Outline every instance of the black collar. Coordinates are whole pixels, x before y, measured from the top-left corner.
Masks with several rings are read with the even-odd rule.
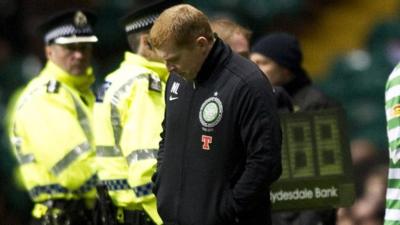
[[[295,78],[291,81],[283,86],[283,87],[289,94],[292,97],[299,91],[303,88],[312,84],[312,82],[311,80],[304,69],[299,69],[295,74]]]
[[[222,69],[221,65],[223,65],[228,58],[232,55],[232,50],[222,41],[217,36],[216,39],[211,50],[210,51],[207,57],[203,63],[198,74],[197,75],[195,79],[195,82],[199,83],[203,82],[207,80],[214,74],[221,69]]]

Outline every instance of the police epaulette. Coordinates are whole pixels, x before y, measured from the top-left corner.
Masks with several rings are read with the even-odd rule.
[[[49,80],[49,81],[46,85],[46,92],[49,93],[58,93],[60,85],[60,82],[56,80]]]
[[[149,74],[149,90],[158,91],[156,92],[161,92],[162,87],[161,86],[161,82],[160,78],[151,74]]]
[[[106,92],[111,85],[112,83],[108,81],[106,81],[97,89],[96,94],[96,102],[99,102],[100,103],[104,101],[104,97]]]

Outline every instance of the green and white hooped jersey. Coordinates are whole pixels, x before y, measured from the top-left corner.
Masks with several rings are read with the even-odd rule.
[[[385,107],[387,123],[387,132],[389,144],[389,154],[390,158],[388,176],[388,180],[386,198],[385,225],[400,225],[400,64],[398,64],[389,77],[386,85],[385,98]]]

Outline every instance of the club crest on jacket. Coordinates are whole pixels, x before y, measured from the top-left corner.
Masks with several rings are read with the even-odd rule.
[[[211,97],[207,99],[202,103],[199,114],[199,119],[203,127],[204,132],[205,131],[212,131],[215,126],[221,121],[223,112],[223,106],[221,100],[217,97],[218,93],[216,92],[213,97]]]

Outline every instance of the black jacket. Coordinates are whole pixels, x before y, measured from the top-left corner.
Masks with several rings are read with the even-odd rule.
[[[336,101],[326,95],[320,90],[312,84],[312,82],[305,71],[301,70],[295,74],[295,78],[287,84],[286,83],[283,87],[292,98],[292,101],[296,111],[313,111],[330,108],[338,108],[341,106]]]
[[[293,112],[294,111],[292,99],[284,88],[280,86],[276,86],[273,88],[277,106],[278,112],[281,113]]]
[[[256,65],[231,51],[218,37],[213,47],[194,81],[186,81],[172,73],[167,83],[166,94],[166,109],[162,137],[158,159],[158,166],[154,189],[157,199],[158,211],[165,224],[194,225],[212,225],[251,224],[264,225],[270,224],[270,210],[269,185],[281,175],[281,131],[271,87],[266,78]]]

